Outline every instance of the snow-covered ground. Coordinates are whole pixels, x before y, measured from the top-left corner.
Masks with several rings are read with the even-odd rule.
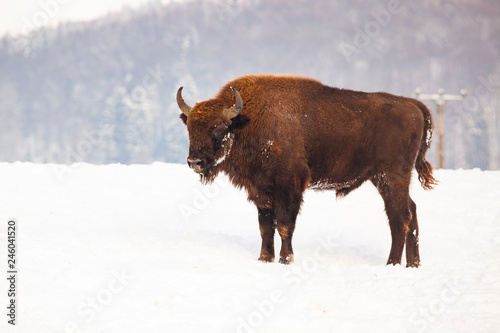
[[[150,165],[88,165],[62,166],[25,163],[4,164],[0,165],[0,278],[1,332],[351,332],[500,332],[500,173],[475,170],[437,170],[436,175],[441,182],[435,190],[426,193],[415,180],[411,194],[418,207],[422,266],[417,269],[385,266],[390,246],[390,234],[381,198],[371,184],[366,184],[342,200],[336,200],[333,192],[307,192],[294,237],[295,263],[289,266],[259,263],[260,239],[256,209],[246,201],[246,193],[235,190],[223,177],[211,186],[201,187],[196,176],[187,166],[158,163]],[[17,319],[15,328],[7,324],[7,258],[6,229],[9,218],[17,219],[18,280]]]

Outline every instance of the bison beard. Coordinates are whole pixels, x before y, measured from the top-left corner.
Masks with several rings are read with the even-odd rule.
[[[293,261],[292,237],[305,190],[309,188],[317,190],[335,190],[338,196],[344,196],[368,180],[375,185],[383,199],[391,230],[392,244],[387,264],[400,264],[405,246],[407,267],[418,267],[420,263],[416,206],[409,196],[410,177],[414,168],[424,189],[430,189],[438,182],[432,177],[433,168],[424,158],[432,136],[432,122],[429,110],[420,101],[384,93],[365,93],[328,87],[315,80],[290,76],[252,75],[236,79],[224,86],[216,97],[191,107],[183,101],[181,87],[177,94],[177,102],[182,112],[181,119],[187,125],[190,141],[188,165],[200,175],[203,183],[211,183],[220,172],[226,173],[234,185],[247,191],[249,200],[256,205],[262,242],[259,260],[266,262],[275,261],[274,236],[276,228],[282,240],[279,262],[287,265]]]
[[[208,167],[202,172],[200,172],[200,182],[205,185],[210,184],[214,181],[217,175],[220,171],[219,166],[221,164],[225,161],[229,154],[231,150],[234,137],[232,133],[229,132],[223,137],[221,147],[218,152],[220,156],[216,159],[214,163],[210,163]]]

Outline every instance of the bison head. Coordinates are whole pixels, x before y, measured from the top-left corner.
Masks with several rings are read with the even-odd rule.
[[[222,99],[214,99],[199,103],[192,107],[186,104],[182,96],[182,87],[180,87],[177,93],[177,104],[182,112],[181,118],[188,128],[190,144],[189,147],[189,154],[187,160],[189,167],[201,175],[202,181],[207,182],[212,181],[219,171],[222,164],[230,152],[234,136],[234,126],[231,126],[234,118],[238,116],[242,110],[243,106],[242,98],[238,92],[234,87],[230,87],[234,94],[236,101],[234,105],[230,107]]]

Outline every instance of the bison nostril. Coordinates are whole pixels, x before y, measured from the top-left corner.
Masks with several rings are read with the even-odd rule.
[[[200,159],[192,159],[188,158],[187,160],[189,167],[195,170],[199,170],[203,168],[202,167],[204,163],[204,161]]]

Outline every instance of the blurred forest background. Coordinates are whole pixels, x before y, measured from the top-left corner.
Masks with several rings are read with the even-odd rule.
[[[436,93],[440,87],[450,94],[459,94],[461,89],[467,89],[469,96],[462,102],[449,102],[445,108],[445,168],[465,168],[500,169],[500,2],[483,0],[368,1],[314,0],[295,1],[283,0],[190,0],[163,4],[156,0],[139,9],[124,8],[121,12],[88,22],[64,23],[55,28],[34,29],[36,22],[22,35],[0,37],[0,161],[31,161],[41,163],[150,163],[154,161],[185,163],[188,143],[187,130],[180,120],[174,96],[179,86],[184,85],[184,97],[189,104],[213,97],[226,82],[241,75],[257,73],[296,74],[315,78],[330,86],[367,91],[382,91],[413,97],[418,86],[426,93]],[[436,163],[436,140],[427,158]],[[424,101],[435,112],[433,101]]]

